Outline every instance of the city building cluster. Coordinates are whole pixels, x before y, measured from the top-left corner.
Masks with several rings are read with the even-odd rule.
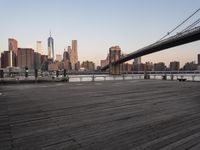
[[[19,48],[17,40],[12,38],[8,38],[8,50],[1,53],[1,65],[0,63],[1,68],[11,68],[15,67],[21,69],[27,68],[31,70],[37,69],[43,71],[55,71],[59,70],[74,71],[92,71],[96,70],[94,62],[86,60],[81,63],[78,59],[78,44],[77,40],[72,40],[71,45],[64,49],[63,55],[57,54],[55,55],[54,52],[54,40],[50,32],[50,36],[47,41],[47,55],[45,55],[41,40],[36,42],[36,50],[29,48]],[[171,62],[168,66],[163,62],[156,63],[148,62],[142,63],[141,57],[135,58],[132,64],[128,63],[124,63],[116,66],[111,65],[109,70],[111,74],[115,73],[120,74],[121,72],[144,71],[189,71],[200,70],[200,54],[198,54],[198,62],[192,61],[193,62],[188,62],[182,67],[180,66],[180,62],[176,60]],[[103,67],[116,61],[125,56],[125,54],[122,54],[121,48],[118,46],[113,46],[109,48],[109,52],[105,60],[100,60],[100,66],[97,67],[97,70],[99,70]],[[57,56],[54,59],[54,55]]]
[[[147,62],[143,63],[142,64],[141,57],[135,58],[132,64],[128,63],[124,63],[117,66],[119,67],[112,68],[112,66],[110,66],[110,71],[116,72],[118,73],[122,72],[141,71],[189,71],[200,70],[200,55],[199,53],[197,57],[198,62],[196,64],[195,61],[185,63],[182,68],[180,65],[180,62],[176,60],[177,61],[172,61],[168,66],[163,62],[155,63],[151,62]],[[116,61],[125,56],[125,55],[121,53],[121,48],[118,46],[114,46],[109,49],[109,53],[106,58],[107,59],[103,60],[100,61],[101,67],[103,67]],[[111,72],[110,72],[111,74],[113,73]]]
[[[16,39],[10,38],[8,40],[8,50],[2,52],[1,55],[1,59],[0,64],[1,68],[13,68],[24,69],[26,68],[30,70],[34,70],[35,69],[43,71],[54,71],[58,70],[75,71],[94,71],[95,69],[95,64],[91,61],[83,61],[81,64],[78,60],[78,44],[77,40],[72,40],[71,46],[69,46],[65,49],[64,50],[63,55],[60,55],[56,54],[56,58],[54,58],[54,40],[50,32],[50,37],[48,38],[47,45],[48,46],[47,55],[45,55],[44,50],[42,45],[42,41],[37,41],[36,44],[36,50],[35,50],[31,48],[19,48],[18,46],[18,42]]]

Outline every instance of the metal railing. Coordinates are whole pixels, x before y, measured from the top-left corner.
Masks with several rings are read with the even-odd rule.
[[[61,81],[68,82],[88,82],[103,81],[126,80],[145,79],[150,79],[157,80],[161,79],[166,80],[175,80],[184,79],[190,81],[200,81],[200,72],[187,72],[189,73],[184,72],[180,71],[182,72],[153,72],[145,74],[143,73],[145,72],[140,72],[132,74],[112,75],[100,75],[96,74],[88,75],[68,75],[68,73],[65,77],[63,74],[56,75],[54,74],[43,76],[38,75],[36,78],[35,76],[29,74],[28,77],[22,76],[5,77],[1,78],[0,79],[1,82],[22,82],[22,83],[27,81],[28,83],[29,81],[36,82],[53,82],[53,81],[57,82]]]

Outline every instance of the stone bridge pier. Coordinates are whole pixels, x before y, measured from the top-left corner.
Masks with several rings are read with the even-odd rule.
[[[115,65],[111,64],[110,63],[110,67],[109,74],[112,75],[120,75],[121,73],[120,68],[120,64]]]
[[[109,51],[109,66],[110,64],[109,69],[109,73],[112,75],[120,75],[120,64],[114,64],[116,61],[120,59],[121,55],[121,48],[118,46],[114,46],[110,48]]]

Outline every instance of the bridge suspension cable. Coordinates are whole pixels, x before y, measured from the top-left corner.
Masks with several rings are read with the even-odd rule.
[[[194,22],[183,30],[182,29],[181,33],[191,29],[200,23],[200,18]]]
[[[159,41],[163,40],[165,38],[175,31],[176,30],[186,22],[191,18],[198,12],[200,11],[200,8],[198,9],[187,18],[177,26],[175,28],[168,32],[167,33],[166,35],[162,37]],[[186,31],[185,28],[184,31]],[[198,20],[197,19],[197,21],[198,21]],[[189,26],[188,25],[188,27],[189,27]],[[193,27],[193,26],[192,25],[192,27]]]

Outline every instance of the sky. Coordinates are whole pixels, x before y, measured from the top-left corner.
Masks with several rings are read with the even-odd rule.
[[[47,55],[47,39],[49,36],[49,31],[52,30],[52,37],[54,38],[55,54],[63,54],[65,48],[71,44],[71,40],[78,40],[78,56],[80,61],[90,60],[99,65],[101,59],[105,59],[111,46],[119,45],[121,48],[123,53],[126,54],[130,53],[155,42],[180,23],[200,7],[200,0],[0,0],[0,50],[1,52],[8,49],[8,38],[16,38],[20,48],[36,48],[36,41],[42,41],[44,49]],[[169,49],[142,57],[142,61],[163,62],[167,64],[171,61],[177,60],[181,62],[181,65],[189,61],[197,61],[197,54],[200,53],[200,41]],[[200,17],[200,12],[198,12],[182,29],[196,20]]]

